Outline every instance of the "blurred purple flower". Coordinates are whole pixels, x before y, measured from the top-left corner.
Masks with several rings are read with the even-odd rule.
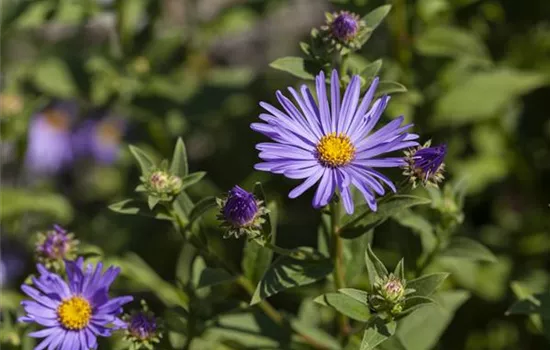
[[[70,132],[71,125],[77,114],[77,105],[72,101],[65,101],[54,104],[43,111],[34,115],[29,125],[28,140],[28,144],[25,159],[25,166],[32,174],[49,175],[54,175],[65,168],[72,163],[73,157]]]
[[[0,289],[10,285],[20,277],[24,271],[26,258],[23,246],[15,241],[3,238],[0,242]]]
[[[99,163],[109,165],[115,162],[118,158],[120,152],[121,140],[124,134],[126,126],[124,122],[120,119],[112,117],[108,117],[101,120],[89,120],[83,123],[79,129],[73,135],[73,146],[78,157],[90,157]]]

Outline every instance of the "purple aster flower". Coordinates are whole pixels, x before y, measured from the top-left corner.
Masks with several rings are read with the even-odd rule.
[[[60,276],[47,270],[43,265],[37,265],[40,276],[32,278],[34,287],[25,284],[21,287],[24,293],[35,300],[26,300],[21,303],[26,313],[19,321],[27,323],[36,323],[46,328],[29,334],[30,337],[45,338],[34,350],[46,349],[79,350],[97,349],[97,336],[109,337],[113,330],[124,328],[126,324],[118,317],[122,312],[122,306],[132,300],[132,296],[123,296],[110,299],[108,293],[108,289],[120,272],[120,268],[110,267],[102,274],[102,263],[98,263],[95,268],[90,263],[84,270],[82,257],[75,262],[66,261],[66,267],[68,282],[64,281]]]
[[[443,174],[444,170],[444,164],[443,162],[447,152],[447,148],[446,144],[430,147],[431,142],[429,141],[422,146],[417,147],[405,152],[406,158],[406,162],[404,174],[409,177],[414,186],[416,186],[416,179],[420,180],[425,185],[429,184],[437,186],[444,178]]]
[[[125,130],[125,125],[123,121],[112,117],[108,117],[101,120],[88,120],[73,134],[73,145],[78,156],[87,157],[91,157],[101,164],[109,165],[115,162],[119,156],[121,145],[121,140]]]
[[[65,168],[72,163],[73,155],[71,144],[70,130],[72,122],[76,113],[76,105],[72,102],[62,102],[54,105],[35,115],[32,119],[29,126],[28,141],[25,163],[26,168],[33,174],[52,175],[57,173]]]
[[[354,38],[357,34],[359,27],[359,21],[356,15],[354,15],[348,12],[342,12],[334,18],[330,24],[330,29],[333,36],[338,39],[342,41],[348,41]]]
[[[218,218],[223,221],[223,226],[228,228],[228,232],[223,236],[226,238],[233,235],[238,238],[246,233],[250,238],[258,236],[261,232],[261,225],[265,222],[264,215],[268,213],[262,202],[256,199],[254,195],[236,185],[228,193],[226,198],[217,200],[220,208],[220,214]]]
[[[383,154],[417,145],[418,135],[406,133],[412,124],[401,126],[405,118],[399,117],[376,131],[373,131],[389,100],[387,95],[376,100],[369,109],[378,83],[376,77],[360,102],[360,77],[354,75],[344,94],[343,100],[340,99],[340,82],[337,72],[333,70],[331,80],[331,104],[328,98],[325,85],[325,76],[322,71],[316,78],[317,104],[307,86],[302,86],[301,95],[292,88],[288,87],[299,108],[278,90],[276,96],[284,111],[264,102],[259,104],[268,112],[259,116],[266,123],[252,123],[251,128],[276,142],[260,143],[256,147],[260,152],[259,156],[264,162],[255,165],[255,169],[284,175],[293,179],[306,179],[303,183],[292,190],[289,194],[289,198],[296,198],[319,181],[312,205],[317,209],[328,204],[336,190],[339,191],[347,213],[353,213],[354,207],[350,189],[352,185],[361,192],[369,206],[374,212],[377,208],[375,193],[382,196],[385,192],[383,183],[395,192],[396,188],[389,179],[374,168],[399,167],[405,164],[403,157],[384,157]]]
[[[23,246],[16,241],[6,238],[2,238],[0,242],[0,289],[10,285],[16,280],[21,277],[25,269],[26,254]]]
[[[71,260],[75,258],[78,244],[78,240],[74,239],[74,235],[68,232],[58,225],[54,225],[54,229],[44,232],[39,232],[35,251],[36,251],[37,260],[48,268],[53,268],[58,271],[61,271],[64,265],[63,261],[68,259]]]

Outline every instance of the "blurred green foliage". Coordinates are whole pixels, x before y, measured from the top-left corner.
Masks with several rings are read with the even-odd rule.
[[[177,136],[185,140],[190,172],[207,171],[208,177],[186,190],[191,200],[218,195],[237,183],[250,190],[256,181],[262,181],[268,198],[277,205],[277,241],[281,247],[324,246],[315,229],[321,215],[309,206],[311,194],[293,200],[285,198],[292,181],[252,171],[257,156],[253,146],[262,138],[248,128],[259,113],[258,101],[274,101],[274,91],[312,77],[300,60],[299,42],[307,39],[311,28],[323,24],[325,10],[342,9],[363,13],[389,3],[393,8],[366,45],[349,59],[349,70],[369,78],[379,73],[384,80],[401,82],[407,89],[394,85],[387,88],[400,93],[393,96],[385,119],[404,114],[424,138],[449,143],[446,177],[463,189],[448,185],[443,191],[430,193],[431,204],[394,213],[391,207],[362,220],[361,234],[375,228],[374,241],[379,257],[391,267],[403,256],[412,263],[424,252],[434,248],[437,231],[452,227],[453,234],[442,255],[428,262],[426,272],[450,271],[446,285],[461,288],[437,293],[438,306],[428,306],[412,314],[380,348],[413,350],[430,349],[548,349],[548,308],[540,311],[548,296],[550,253],[550,120],[547,106],[550,98],[550,2],[546,0],[391,0],[322,1],[318,0],[126,0],[106,1],[83,0],[4,0],[1,13],[1,100],[2,176],[1,205],[2,235],[19,241],[32,251],[32,234],[56,222],[66,225],[94,251],[122,267],[125,275],[116,290],[132,290],[136,296],[147,298],[153,311],[166,311],[167,322],[184,329],[190,300],[185,288],[201,286],[194,298],[216,302],[192,310],[202,317],[239,308],[224,297],[241,292],[229,284],[213,285],[202,272],[208,264],[190,246],[181,247],[182,238],[170,221],[116,214],[106,208],[111,205],[135,211],[150,209],[120,202],[132,196],[140,175],[126,146],[115,165],[78,164],[59,176],[45,179],[31,178],[23,167],[28,125],[34,114],[55,98],[79,101],[82,121],[90,110],[111,111],[126,118],[129,126],[125,141],[141,147],[157,161],[170,158]],[[256,346],[277,347],[283,337],[262,313],[227,313],[217,318],[207,337],[196,340],[196,349],[229,349]],[[297,315],[290,327],[330,345],[336,340],[318,328],[333,312],[299,301],[308,291],[321,289],[316,283],[304,289],[293,289],[270,299],[277,308]],[[243,253],[249,258],[242,267],[247,277],[257,283],[261,274],[252,269],[258,251],[247,242],[223,240],[214,213],[207,212],[201,222],[211,250],[231,267],[238,269]],[[2,292],[2,333],[0,341],[8,347],[30,349],[33,344],[14,323],[20,281],[12,281]],[[363,272],[363,250],[346,242],[348,280]],[[185,340],[171,333],[169,341],[183,347]],[[214,280],[224,279],[217,270],[208,270]],[[442,219],[435,227],[426,218]],[[111,344],[113,350],[122,346],[115,339]],[[296,77],[268,67],[291,71]],[[216,340],[230,338],[223,346]],[[29,258],[26,271],[33,271]],[[504,314],[517,299],[521,301]]]

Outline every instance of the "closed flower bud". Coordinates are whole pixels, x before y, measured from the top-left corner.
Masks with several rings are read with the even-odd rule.
[[[367,30],[366,24],[361,20],[359,16],[353,13],[344,11],[337,13],[326,13],[326,23],[320,29],[319,36],[325,44],[329,53],[335,50],[341,52],[345,49],[354,51],[360,48],[363,43],[361,38],[363,37]]]
[[[148,192],[149,196],[157,198],[158,201],[172,201],[181,191],[183,187],[183,182],[181,178],[166,171],[157,169],[152,171],[148,176],[141,178],[145,192]]]
[[[357,34],[359,28],[359,24],[358,17],[348,12],[342,12],[338,14],[330,24],[330,29],[333,36],[339,40],[346,42],[352,40]]]
[[[415,188],[418,180],[424,186],[428,185],[437,186],[444,178],[443,174],[445,166],[443,162],[447,152],[447,146],[443,144],[434,147],[430,147],[431,142],[429,141],[422,146],[421,146],[405,151],[405,162],[406,160],[405,170],[403,174],[409,178]]]
[[[126,323],[125,339],[133,344],[132,345],[131,349],[153,349],[155,344],[159,343],[162,336],[162,327],[159,319],[156,318],[154,313],[149,310],[145,301],[142,301],[142,309],[139,311],[135,311],[123,317],[123,319]]]
[[[391,274],[375,283],[373,294],[369,295],[369,303],[372,309],[378,312],[386,312],[392,315],[396,315],[402,312],[406,294],[405,281],[400,280],[400,279],[392,274]]]
[[[234,186],[229,192],[226,198],[218,200],[218,204],[220,208],[220,215],[217,217],[223,222],[222,226],[226,227],[228,230],[224,237],[224,239],[233,235],[238,238],[246,233],[249,237],[254,237],[260,234],[262,223],[266,221],[262,216],[268,212],[262,202],[257,200],[252,193],[250,193],[238,186]]]

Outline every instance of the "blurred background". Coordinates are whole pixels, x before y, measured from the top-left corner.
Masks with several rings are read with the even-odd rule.
[[[119,256],[134,251],[162,278],[173,282],[180,250],[180,238],[169,224],[135,216],[121,216],[109,211],[107,205],[131,196],[140,176],[126,145],[134,144],[162,158],[170,157],[177,136],[185,140],[191,171],[207,171],[207,178],[189,191],[192,198],[221,194],[237,183],[250,190],[254,181],[262,181],[269,197],[280,203],[278,241],[282,247],[315,243],[319,214],[310,207],[312,192],[290,201],[286,195],[295,182],[252,171],[258,155],[253,146],[263,138],[248,128],[260,113],[259,101],[275,102],[275,91],[299,83],[295,77],[269,67],[269,63],[281,56],[300,55],[299,40],[306,40],[312,28],[323,25],[325,12],[348,10],[362,15],[381,4],[393,4],[392,12],[354,59],[364,63],[383,58],[382,77],[403,83],[409,91],[394,96],[385,116],[386,121],[403,114],[424,140],[448,143],[447,178],[466,185],[461,232],[484,243],[500,258],[498,263],[489,265],[464,263],[447,267],[455,284],[474,294],[458,311],[440,341],[438,349],[548,349],[548,344],[523,317],[503,315],[516,298],[512,286],[522,286],[532,291],[548,290],[550,259],[550,2],[546,0],[355,0],[345,1],[299,0],[1,0],[1,130],[1,250],[0,283],[3,293],[1,309],[13,307],[19,285],[32,269],[33,238],[36,231],[50,229],[54,222],[64,226],[89,246],[99,247],[106,256]],[[391,262],[420,248],[417,236],[395,222],[380,227],[375,243]],[[225,241],[217,246],[218,253],[238,265],[240,241]],[[293,298],[275,297],[272,302],[279,307],[294,312],[297,305]],[[209,237],[222,236],[216,222],[211,219]]]

